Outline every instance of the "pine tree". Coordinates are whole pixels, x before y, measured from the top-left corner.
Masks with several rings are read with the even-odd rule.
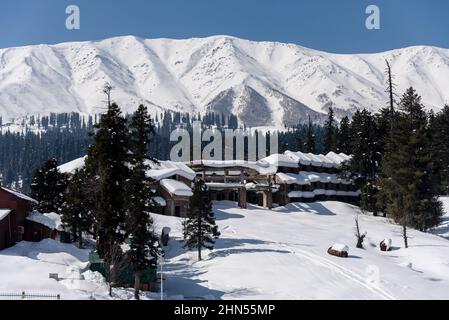
[[[183,246],[191,249],[196,248],[198,251],[198,260],[202,260],[201,251],[203,247],[212,251],[216,239],[221,235],[216,225],[209,192],[206,185],[203,180],[197,179],[194,184],[193,195],[190,199],[190,206],[188,216],[183,225],[183,230],[185,245]]]
[[[352,153],[351,146],[350,124],[350,119],[346,116],[345,115],[340,122],[340,127],[338,131],[338,137],[337,141],[338,145],[338,152],[341,152],[346,154],[349,155]]]
[[[377,204],[378,186],[378,181],[380,170],[380,163],[381,155],[379,148],[377,133],[377,127],[375,117],[365,109],[355,113],[353,117],[349,132],[350,149],[353,150],[351,159],[344,169],[345,173],[350,175],[362,192],[361,199],[361,205],[363,209],[372,211],[376,216],[379,210]]]
[[[94,200],[90,191],[88,176],[86,170],[83,168],[76,171],[70,180],[65,197],[65,202],[62,211],[62,222],[66,225],[70,227],[72,232],[74,241],[78,241],[79,248],[82,248],[83,240],[82,236],[83,232],[90,232],[94,222],[94,213],[92,209],[94,208]]]
[[[412,227],[424,231],[437,224],[442,213],[441,204],[438,200],[434,185],[432,185],[431,174],[431,162],[428,145],[427,126],[427,117],[419,97],[413,88],[409,88],[403,96],[399,106],[400,111],[392,126],[392,132],[383,161],[382,171],[381,188],[382,197],[380,199],[385,202],[386,211],[396,222],[402,224],[405,247],[408,247],[407,227]]]
[[[312,121],[311,120],[310,116],[309,114],[308,120],[308,124],[306,136],[306,140],[304,148],[304,152],[309,153],[314,153],[316,152],[315,147],[315,138]]]
[[[122,257],[119,249],[121,245],[126,237],[125,220],[126,210],[126,182],[129,177],[129,137],[126,119],[122,115],[120,109],[114,102],[108,108],[107,112],[101,116],[99,123],[95,126],[94,143],[89,150],[89,154],[86,164],[91,176],[95,178],[97,183],[96,192],[96,232],[98,236],[97,245],[98,254],[104,259],[109,269],[109,281],[112,285],[115,282],[116,270],[118,263]]]
[[[328,117],[324,125],[325,134],[324,141],[325,153],[327,153],[331,151],[336,151],[337,148],[336,143],[337,130],[336,125],[336,121],[334,116],[334,112],[332,108],[329,108]]]
[[[135,298],[139,300],[140,283],[141,273],[150,265],[154,266],[157,258],[158,248],[158,241],[157,237],[153,231],[153,221],[150,215],[153,204],[151,200],[151,190],[154,185],[154,181],[146,176],[146,172],[150,168],[149,162],[154,160],[148,154],[149,144],[154,133],[154,129],[153,124],[146,107],[140,105],[133,117],[130,124],[130,131],[131,167],[131,176],[127,184],[127,231],[130,242],[130,246],[129,257],[133,267],[135,282]]]
[[[64,194],[68,183],[67,176],[64,174],[59,172],[57,160],[54,158],[49,158],[41,168],[36,171],[32,180],[30,187],[31,197],[32,197],[39,202],[35,207],[35,209],[43,213],[47,213],[52,212],[60,214],[64,200]]]
[[[432,179],[437,187],[438,191],[443,194],[449,195],[449,121],[449,106],[445,106],[442,111],[435,115],[431,114],[429,121],[429,130],[430,150],[432,162]]]

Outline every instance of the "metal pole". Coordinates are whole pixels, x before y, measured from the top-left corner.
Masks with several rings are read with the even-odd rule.
[[[161,300],[163,300],[163,259],[161,256],[160,263],[161,269],[160,273],[161,281]]]

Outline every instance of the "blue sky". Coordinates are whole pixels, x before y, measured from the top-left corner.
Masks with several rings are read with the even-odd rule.
[[[326,51],[346,53],[365,52],[374,52],[414,45],[431,45],[449,48],[449,1],[443,0],[268,0],[108,0],[0,0],[0,48],[43,43],[55,43],[79,40],[97,40],[113,36],[130,34],[147,38],[186,38],[225,34],[253,40],[269,40],[296,43],[304,46]],[[65,28],[65,8],[70,4],[79,5],[81,12],[81,30],[70,31]],[[365,25],[366,16],[365,9],[369,4],[379,5],[381,16],[381,30],[366,30]]]

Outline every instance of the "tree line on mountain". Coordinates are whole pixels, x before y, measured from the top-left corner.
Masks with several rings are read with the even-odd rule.
[[[83,156],[87,154],[89,145],[93,142],[90,133],[94,131],[94,125],[99,121],[100,115],[85,116],[75,113],[52,114],[48,116],[33,116],[25,118],[22,122],[20,131],[8,130],[12,123],[2,122],[2,130],[0,134],[0,175],[1,183],[18,191],[28,193],[33,174],[47,159],[54,158],[61,164]],[[177,141],[170,141],[170,133],[178,128],[182,128],[191,133],[193,129],[193,122],[199,120],[204,130],[213,127],[222,132],[226,129],[236,129],[245,126],[240,123],[235,115],[226,116],[222,114],[208,113],[204,115],[194,115],[178,112],[165,111],[154,116],[154,136],[149,148],[150,153],[157,159],[166,160],[170,159],[170,151]],[[322,126],[314,124],[301,124],[278,133],[280,150],[282,152],[288,149],[324,153],[324,130]],[[245,138],[246,152],[249,139]],[[257,137],[257,130],[250,132]],[[125,118],[130,119],[131,115],[127,114]],[[208,143],[203,141],[203,147]]]

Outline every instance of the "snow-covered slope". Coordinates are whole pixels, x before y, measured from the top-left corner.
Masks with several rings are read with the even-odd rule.
[[[221,235],[212,252],[203,251],[203,261],[198,262],[196,252],[183,250],[181,218],[153,214],[158,233],[167,225],[172,229],[164,267],[165,299],[409,299],[449,299],[449,241],[441,237],[410,230],[410,248],[404,249],[401,237],[401,228],[385,218],[361,215],[359,219],[362,232],[367,232],[364,249],[355,249],[354,218],[359,211],[357,207],[338,202],[298,203],[270,210],[250,205],[248,209],[241,209],[231,202],[216,202],[214,208]],[[86,271],[88,250],[80,250],[72,245],[59,243],[53,240],[45,240],[39,243],[22,242],[13,247],[0,252],[0,293],[20,293],[61,294],[61,299],[108,299],[108,287],[99,273]],[[349,258],[338,258],[327,254],[327,249],[338,242],[349,247]],[[114,297],[118,299],[132,299],[132,289],[114,288]],[[379,243],[385,238],[392,238],[392,252],[379,251]],[[49,279],[49,273],[59,273],[60,281]],[[149,293],[143,298],[158,299],[159,294]]]
[[[182,228],[179,218],[154,215],[159,228],[170,226],[176,239],[172,239],[166,252],[167,262],[164,267],[167,272],[166,288],[168,295],[180,295],[191,298],[240,299],[449,299],[449,241],[437,236],[410,230],[410,248],[404,249],[400,227],[383,218],[364,215],[360,216],[361,232],[367,232],[364,249],[355,249],[354,218],[359,208],[339,202],[297,203],[271,210],[250,206],[248,210],[238,209],[234,203],[221,202],[214,205],[222,237],[216,242],[216,249],[207,255],[204,261],[198,262],[194,251],[186,253],[181,247]],[[337,242],[349,246],[349,258],[338,258],[327,254],[327,249]],[[385,238],[392,238],[392,252],[380,252],[379,243]]]
[[[332,54],[309,49],[297,45],[271,42],[256,42],[225,36],[180,40],[160,39],[148,40],[127,36],[92,42],[82,42],[0,49],[0,114],[9,117],[56,112],[76,111],[86,113],[102,112],[105,99],[101,89],[107,81],[115,87],[113,98],[127,111],[133,111],[139,103],[146,103],[156,111],[164,109],[197,112],[212,110],[225,113],[233,112],[248,125],[253,126],[295,124],[299,121],[305,121],[308,114],[317,119],[331,106],[337,109],[339,115],[350,113],[359,108],[378,109],[386,105],[387,97],[385,90],[385,59],[389,59],[395,74],[398,93],[402,93],[408,86],[414,86],[423,97],[423,102],[430,108],[440,108],[449,101],[449,50],[432,47],[413,47],[376,54],[356,54],[350,55]]]

